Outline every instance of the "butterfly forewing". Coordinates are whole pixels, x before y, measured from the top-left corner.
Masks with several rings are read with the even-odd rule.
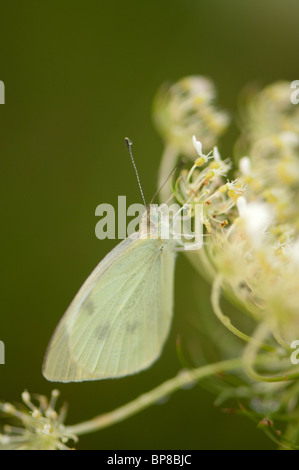
[[[169,330],[172,315],[174,267],[175,255],[166,242],[160,239],[142,239],[135,237],[135,239],[126,239],[113,250],[99,264],[83,285],[58,326],[49,345],[44,365],[44,375],[49,380],[66,382],[73,381],[94,380],[129,375],[146,368],[159,356]]]

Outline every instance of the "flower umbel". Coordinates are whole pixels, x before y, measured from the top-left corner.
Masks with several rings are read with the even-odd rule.
[[[218,110],[215,104],[217,94],[214,85],[211,80],[201,76],[189,76],[169,86],[167,85],[162,86],[158,92],[154,104],[154,120],[158,130],[161,134],[167,144],[175,148],[178,152],[193,159],[194,154],[191,139],[194,134],[200,137],[204,149],[209,148],[216,144],[219,138],[225,132],[230,120],[228,113]]]
[[[66,416],[66,404],[63,405],[59,412],[55,411],[56,402],[59,395],[59,390],[53,390],[49,401],[46,396],[40,395],[34,396],[34,401],[26,390],[22,394],[22,399],[23,403],[16,406],[9,403],[0,403],[0,412],[9,419],[10,424],[5,424],[0,435],[0,450],[71,450],[66,444],[71,440],[77,442],[77,437],[67,431],[63,423]]]
[[[183,205],[187,202],[192,206],[194,204],[203,204],[203,223],[209,235],[213,229],[221,229],[229,224],[227,218],[229,218],[238,198],[244,194],[244,185],[238,183],[238,181],[228,181],[227,175],[231,167],[231,163],[228,159],[222,160],[219,152],[216,146],[208,155],[203,154],[201,142],[193,135],[193,144],[198,154],[198,157],[189,171],[183,170],[176,182],[174,190],[174,195],[179,202]]]
[[[174,168],[179,156],[193,160],[197,154],[192,143],[192,137],[194,134],[199,137],[203,150],[211,148],[217,144],[219,139],[229,125],[230,118],[227,112],[218,109],[216,103],[217,91],[212,81],[205,77],[199,76],[188,76],[173,84],[165,84],[159,89],[154,101],[153,112],[154,121],[158,131],[161,135],[165,144],[165,148],[162,159],[160,164],[158,185],[162,185],[168,175]],[[161,191],[161,200],[165,200],[171,195],[165,186]]]

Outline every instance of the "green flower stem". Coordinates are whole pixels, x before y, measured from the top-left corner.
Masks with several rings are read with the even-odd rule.
[[[210,376],[227,371],[231,371],[237,369],[242,368],[243,364],[242,358],[237,358],[208,365],[192,370],[184,370],[175,377],[167,381],[150,391],[141,395],[132,401],[110,412],[98,416],[90,420],[71,426],[66,427],[67,431],[78,436],[84,434],[97,431],[122,421],[129,417],[134,415],[173,393],[178,390],[186,386],[190,386],[198,381]]]
[[[253,337],[254,341],[252,341],[246,345],[243,356],[244,362],[244,369],[248,376],[254,380],[260,382],[266,382],[270,383],[285,382],[293,380],[298,380],[299,376],[299,369],[295,368],[292,370],[288,370],[276,375],[272,376],[265,376],[259,373],[255,370],[256,360],[258,357],[259,349],[270,333],[267,323],[262,323],[257,327]]]
[[[240,339],[244,341],[249,343],[255,341],[251,337],[242,332],[232,324],[230,318],[223,313],[220,306],[220,302],[222,285],[222,281],[221,276],[216,276],[214,280],[212,285],[211,302],[213,310],[217,317],[226,328],[236,336]],[[258,346],[263,349],[270,352],[275,352],[275,348],[269,346],[265,344],[257,343]]]
[[[169,145],[166,145],[163,153],[159,169],[158,180],[158,188],[161,187],[159,196],[161,201],[164,202],[170,197],[171,193],[169,185],[165,185],[161,188],[166,179],[169,175],[175,168],[178,157],[178,153],[176,149]]]

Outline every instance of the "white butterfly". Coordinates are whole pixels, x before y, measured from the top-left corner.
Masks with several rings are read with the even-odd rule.
[[[159,356],[170,329],[173,307],[173,284],[176,252],[178,248],[178,241],[171,238],[161,239],[161,225],[169,224],[169,220],[156,221],[156,214],[146,211],[142,218],[139,231],[116,246],[97,266],[80,289],[58,325],[48,347],[43,366],[43,374],[49,381],[66,382],[75,382],[120,377],[132,374],[149,367]],[[190,249],[197,249],[202,243],[190,244]]]

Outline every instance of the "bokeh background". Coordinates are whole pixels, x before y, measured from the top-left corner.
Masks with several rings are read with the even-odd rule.
[[[158,86],[167,79],[173,81],[189,74],[207,75],[215,81],[219,91],[219,103],[224,108],[236,113],[238,92],[249,82],[269,83],[278,79],[298,80],[299,39],[298,34],[299,5],[297,0],[204,1],[198,0],[105,1],[89,0],[84,1],[32,0],[12,2],[1,0],[0,47],[0,78],[6,84],[6,104],[0,107],[1,200],[2,210],[0,339],[6,344],[6,365],[0,366],[0,398],[16,402],[25,388],[32,392],[49,393],[53,386],[42,377],[41,366],[47,344],[55,326],[79,287],[96,264],[117,242],[112,240],[98,241],[94,234],[96,206],[103,202],[115,204],[119,195],[127,195],[128,203],[139,202],[138,188],[123,140],[128,135],[134,142],[134,152],[146,197],[150,198],[155,189],[162,144],[151,122],[152,100]],[[273,444],[245,418],[223,414],[213,406],[214,396],[199,387],[178,392],[162,405],[157,405],[118,425],[80,439],[79,449],[271,449]],[[180,366],[175,347],[177,335],[187,342],[191,318],[197,316],[198,302],[194,292],[200,293],[200,309],[210,316],[209,287],[196,274],[187,260],[181,256],[177,262],[174,324],[162,357],[150,370],[119,380],[58,386],[69,405],[68,423],[75,423],[119,406],[176,374]],[[221,145],[222,154],[229,155],[238,129],[233,125]]]

